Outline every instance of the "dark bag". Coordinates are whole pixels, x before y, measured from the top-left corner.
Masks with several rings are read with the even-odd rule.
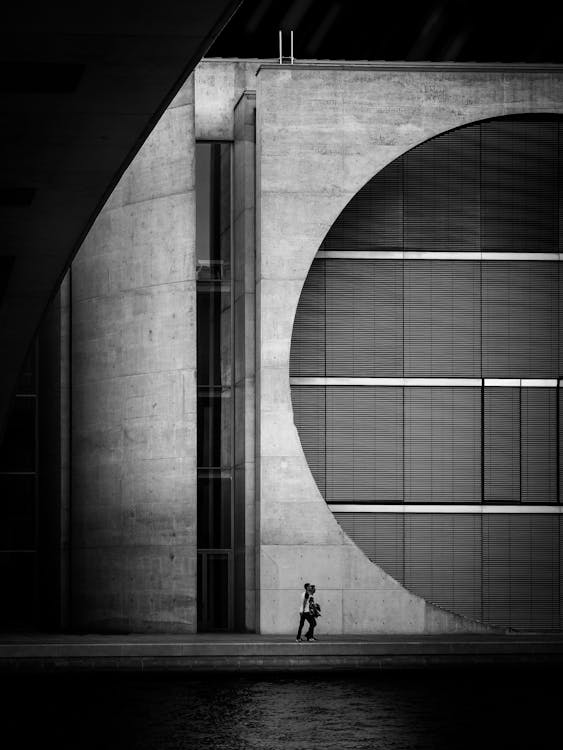
[[[321,608],[319,604],[316,603],[312,597],[309,600],[309,613],[314,617],[320,617]]]

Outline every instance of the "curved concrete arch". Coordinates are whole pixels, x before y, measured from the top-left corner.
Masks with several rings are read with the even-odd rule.
[[[289,356],[293,324],[304,281],[321,242],[344,207],[370,178],[405,152],[443,132],[484,119],[525,112],[563,113],[563,76],[560,70],[543,73],[536,69],[476,70],[462,66],[445,71],[405,65],[403,69],[360,66],[325,70],[302,66],[295,70],[264,66],[257,79],[257,146],[260,169],[257,180],[258,240],[257,296],[260,313],[257,368],[259,395],[258,463],[260,502],[260,632],[288,632],[295,623],[299,590],[305,580],[316,582],[324,607],[323,630],[335,633],[484,631],[488,627],[439,608],[414,595],[369,560],[344,533],[321,496],[307,464],[293,418],[289,384]]]
[[[563,116],[563,106],[558,112],[553,109],[539,110],[531,112],[529,110],[523,111],[512,111],[508,113],[496,114],[474,120],[463,121],[449,128],[435,132],[427,138],[417,141],[386,163],[378,166],[377,171],[367,178],[358,188],[336,216],[334,221],[327,230],[321,241],[324,241],[335,223],[341,215],[355,199],[358,193],[387,168],[404,158],[408,154],[428,142],[439,136],[443,136],[471,125],[479,125],[483,123],[521,116],[538,115],[545,115],[554,117]]]
[[[0,437],[5,429],[5,419],[19,372],[51,300],[55,297],[65,274],[109,196],[186,79],[240,5],[241,1],[213,0],[209,2],[166,0],[155,14],[151,4],[124,0],[118,4],[101,2],[94,13],[69,13],[66,4],[13,6],[1,29],[6,85],[2,98],[3,179],[1,204],[3,231],[0,269]]]

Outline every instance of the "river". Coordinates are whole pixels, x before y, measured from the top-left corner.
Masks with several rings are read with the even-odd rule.
[[[10,744],[2,744],[5,750],[42,747],[109,750],[277,750],[400,750],[517,749],[536,750],[563,747],[561,736],[562,695],[560,673],[554,668],[515,668],[507,669],[470,668],[427,671],[405,671],[352,674],[301,675],[289,674],[188,676],[176,674],[83,674],[1,675],[3,689],[2,736],[13,735]]]

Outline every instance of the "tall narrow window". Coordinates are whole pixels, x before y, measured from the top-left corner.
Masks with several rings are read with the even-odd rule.
[[[4,583],[3,601],[5,605],[0,627],[12,629],[27,628],[35,625],[36,614],[35,609],[37,578],[37,366],[36,345],[34,344],[21,372],[0,446],[0,569]]]
[[[197,366],[198,494],[197,501],[198,523],[198,629],[202,631],[227,630],[232,628],[232,587],[233,565],[232,531],[233,415],[231,248],[231,146],[227,142],[197,143],[196,156],[196,222],[197,280]]]

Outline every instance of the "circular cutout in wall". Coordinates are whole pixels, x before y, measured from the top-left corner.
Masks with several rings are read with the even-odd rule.
[[[415,593],[453,611],[502,626],[559,628],[559,515],[535,510],[559,504],[559,460],[558,379],[560,371],[560,253],[563,207],[563,125],[561,117],[521,115],[482,121],[440,135],[409,151],[372,178],[346,206],[326,236],[307,277],[296,314],[292,339],[290,373],[295,422],[309,465],[321,493],[346,531],[367,555]]]

